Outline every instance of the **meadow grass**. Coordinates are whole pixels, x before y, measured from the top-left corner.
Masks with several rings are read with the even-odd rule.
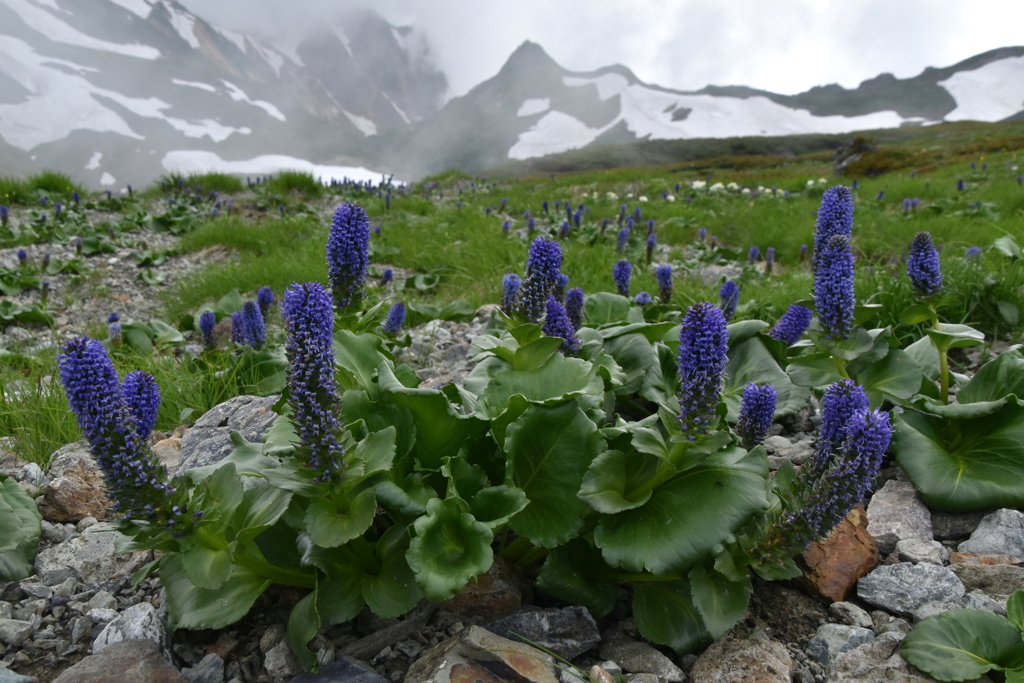
[[[70,201],[73,193],[77,192],[81,195],[86,194],[85,190],[67,175],[62,173],[50,171],[43,171],[24,178],[17,178],[9,176],[0,177],[0,204],[11,205],[24,204],[33,205],[38,203],[42,197],[66,203]]]

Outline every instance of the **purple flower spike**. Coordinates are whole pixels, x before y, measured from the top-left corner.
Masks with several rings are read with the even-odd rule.
[[[582,327],[585,296],[582,288],[571,288],[566,293],[566,298],[565,305],[566,313],[575,331]]]
[[[762,443],[767,436],[772,423],[778,396],[777,391],[772,385],[765,385],[759,386],[753,383],[748,383],[743,392],[740,407],[739,416],[735,430],[742,440],[743,447],[749,450]]]
[[[247,334],[245,330],[245,321],[242,310],[231,313],[231,341],[237,345],[243,345],[247,343]]]
[[[816,251],[817,268],[814,285],[815,302],[819,321],[829,339],[844,339],[848,337],[852,326],[855,306],[854,289],[854,259],[846,236],[835,234],[823,246],[820,254]]]
[[[726,321],[731,321],[737,307],[740,291],[740,286],[734,281],[728,280],[722,284],[720,289],[721,309]]]
[[[509,273],[504,276],[502,284],[503,290],[501,308],[506,314],[511,315],[516,307],[518,296],[522,281],[518,275],[514,273]]]
[[[965,257],[969,259],[974,259],[978,258],[982,255],[983,251],[981,247],[977,246],[970,246],[965,251]]]
[[[748,252],[748,262],[751,264],[755,264],[760,258],[760,250],[758,246],[754,245],[755,246],[751,246]]]
[[[938,252],[933,243],[930,233],[923,231],[917,233],[912,240],[907,261],[907,272],[914,287],[921,296],[931,296],[942,290],[944,277],[941,272]]]
[[[388,334],[394,336],[400,331],[405,321],[406,315],[406,305],[402,302],[398,302],[391,307],[382,326],[383,331]]]
[[[211,350],[215,347],[214,330],[216,323],[216,316],[214,312],[210,311],[206,311],[200,315],[199,324],[200,329],[203,339],[203,345],[206,350]]]
[[[846,186],[838,185],[825,190],[819,209],[814,242],[815,257],[814,266],[818,267],[818,256],[823,250],[825,245],[833,235],[842,235],[849,239],[852,235],[854,216],[854,207],[852,193]]]
[[[645,306],[650,304],[653,300],[652,296],[646,291],[642,291],[638,293],[634,299],[634,303],[639,306]]]
[[[809,470],[809,476],[816,477],[825,470],[845,439],[849,423],[855,412],[868,410],[869,400],[864,389],[851,379],[844,379],[834,383],[825,390],[822,399],[822,422],[815,455]]]
[[[657,239],[656,234],[652,232],[648,236],[646,242],[646,262],[650,264],[653,254],[655,248],[657,243]]]
[[[338,441],[340,402],[334,377],[333,327],[334,321],[331,296],[324,286],[316,282],[293,283],[286,291],[281,309],[287,332],[286,354],[289,361],[289,401],[302,445],[306,452],[309,467],[318,473],[317,481],[339,481],[342,476],[344,449]]]
[[[617,237],[617,249],[619,253],[623,253],[625,249],[631,230],[627,227],[620,230]]]
[[[628,260],[623,259],[617,262],[613,268],[613,278],[615,282],[617,290],[620,295],[628,297],[630,292],[631,266]]]
[[[158,411],[161,399],[159,387],[154,377],[150,374],[140,370],[135,370],[127,374],[122,383],[121,391],[130,412],[135,419],[136,432],[144,444],[148,440],[157,421]]]
[[[542,330],[544,334],[548,336],[561,338],[563,342],[559,349],[564,355],[573,355],[579,351],[581,344],[575,335],[575,329],[563,305],[552,296],[547,299],[545,320]]]
[[[658,266],[656,270],[656,277],[659,288],[659,297],[662,303],[666,304],[670,304],[673,294],[673,270],[671,265],[664,264]]]
[[[559,242],[538,237],[531,245],[527,262],[526,275],[519,304],[519,310],[522,316],[531,322],[537,322],[543,314],[548,295],[552,292],[561,269],[562,255]]]
[[[328,237],[326,250],[327,254],[328,276],[335,304],[339,311],[359,302],[363,295],[362,289],[369,258],[370,222],[364,210],[356,204],[343,203],[335,212]]]
[[[728,337],[727,322],[720,309],[707,301],[692,305],[687,311],[680,326],[680,344],[678,358],[678,367],[681,386],[680,409],[679,417],[683,430],[691,441],[699,434],[706,434],[720,400],[724,372],[727,364]]]
[[[811,310],[798,304],[792,304],[779,320],[774,328],[769,332],[769,336],[792,346],[803,336],[810,324],[813,314]]]
[[[242,315],[244,323],[243,325],[245,332],[245,342],[255,349],[260,349],[266,341],[266,327],[264,319],[256,302],[250,301],[246,301],[243,307]]]
[[[268,317],[272,306],[276,299],[275,295],[272,289],[267,286],[263,286],[257,291],[256,299],[261,315],[265,321]]]
[[[559,273],[555,280],[552,295],[560,302],[564,301],[566,291],[569,281],[569,276],[563,273]]]

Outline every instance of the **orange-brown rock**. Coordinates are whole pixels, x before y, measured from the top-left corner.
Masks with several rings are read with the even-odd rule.
[[[37,500],[37,506],[42,517],[49,522],[74,523],[91,516],[99,520],[105,519],[108,515],[111,504],[108,498],[100,469],[82,442],[64,447],[56,454],[50,469],[51,480],[42,488],[42,494]]]
[[[949,564],[975,565],[990,566],[1004,564],[1008,564],[1017,565],[1021,563],[1019,558],[1007,555],[985,554],[955,552],[951,552],[949,558]]]
[[[404,680],[420,683],[558,683],[554,662],[549,655],[528,645],[497,636],[474,624],[457,636],[443,642],[427,651],[422,657],[411,665]]]
[[[802,571],[801,582],[811,594],[828,602],[844,601],[855,586],[858,579],[864,576],[878,565],[880,556],[879,550],[874,539],[867,531],[867,513],[859,505],[837,526],[825,540],[812,543],[796,560]]]
[[[496,557],[490,569],[484,574],[469,582],[456,596],[442,603],[442,607],[470,616],[481,616],[492,620],[505,616],[532,599],[529,582],[525,580],[513,565],[500,558]]]

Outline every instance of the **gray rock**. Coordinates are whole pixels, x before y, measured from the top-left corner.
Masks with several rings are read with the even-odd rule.
[[[959,601],[951,602],[934,601],[925,603],[914,610],[912,614],[912,619],[915,624],[926,618],[932,616],[957,609],[963,608],[963,600]]]
[[[93,608],[86,611],[86,615],[94,624],[108,624],[119,617],[117,610],[108,608]]]
[[[793,441],[781,435],[768,436],[763,443],[769,454],[778,457],[787,459],[795,465],[801,465],[810,457],[814,454],[814,445],[808,440],[802,440]]]
[[[188,667],[181,670],[181,676],[191,683],[223,683],[224,679],[225,665],[224,661],[221,657],[214,653],[209,653],[193,667]]]
[[[961,552],[984,554],[998,554],[1009,555],[1024,560],[1024,512],[1004,508],[985,516],[968,540],[959,544],[958,549]]]
[[[17,648],[22,646],[27,639],[31,636],[34,630],[33,623],[29,621],[24,621],[5,618],[0,620],[0,642],[9,646]]]
[[[634,673],[652,673],[671,683],[685,680],[685,673],[662,653],[647,643],[631,640],[622,636],[613,638],[608,642],[603,644],[599,651],[602,658],[613,660],[619,664],[625,672]]]
[[[287,642],[282,641],[269,650],[264,657],[264,668],[273,678],[291,678],[305,669],[302,665]]]
[[[930,564],[899,563],[894,565],[886,565],[880,566],[858,581],[857,594],[860,599],[893,614],[909,617],[915,609],[928,602],[953,602],[961,600],[966,592],[964,585],[950,569]]]
[[[889,480],[872,497],[868,507],[868,531],[875,539],[881,553],[887,554],[893,551],[897,542],[904,539],[915,538],[932,541],[931,513],[921,500],[911,482]]]
[[[182,437],[179,465],[170,474],[176,476],[192,468],[217,463],[232,452],[234,446],[230,440],[230,432],[237,431],[249,441],[259,441],[277,418],[277,414],[271,409],[280,397],[276,395],[267,397],[247,396],[238,396],[213,408],[197,420]]]
[[[53,683],[76,683],[102,681],[130,681],[134,683],[187,683],[177,670],[161,653],[156,644],[148,640],[128,640],[112,644],[100,652],[87,657],[63,672]]]
[[[307,672],[298,675],[291,679],[288,683],[392,683],[389,679],[382,677],[363,663],[350,657],[342,657],[320,668],[319,672],[315,674]]]
[[[712,644],[696,661],[690,673],[690,679],[698,683],[732,683],[736,681],[755,681],[759,683],[789,683],[793,676],[793,662],[785,646],[778,641],[759,638],[735,639],[725,637]]]
[[[933,540],[928,541],[916,538],[898,540],[893,551],[901,562],[910,562],[914,564],[925,563],[943,565],[949,558],[949,550],[937,541]]]
[[[824,624],[818,630],[815,636],[808,642],[807,649],[808,653],[823,665],[827,665],[831,658],[837,654],[848,651],[874,639],[875,635],[870,629],[861,627],[841,624]]]
[[[105,590],[99,590],[89,600],[87,604],[93,608],[97,608],[116,609],[118,604],[116,599],[112,594]]]
[[[977,590],[967,592],[962,603],[964,608],[985,610],[1002,616],[1006,616],[1006,601],[997,601],[982,592]]]
[[[487,630],[500,636],[514,640],[518,639],[552,652],[567,660],[572,660],[598,644],[601,639],[600,632],[593,617],[585,607],[573,606],[560,609],[556,608],[541,610],[524,610],[508,616],[486,625]]]
[[[37,683],[37,678],[25,676],[12,671],[5,666],[3,662],[0,662],[0,683]]]
[[[23,581],[19,585],[22,591],[31,598],[35,598],[49,600],[53,595],[53,589],[45,584],[36,582],[27,582]]]
[[[171,659],[170,638],[164,622],[157,613],[156,607],[147,602],[141,602],[128,608],[119,616],[107,624],[93,642],[93,654],[98,653],[115,643],[132,640],[149,640],[156,644],[168,659]]]
[[[967,590],[979,590],[992,597],[998,596],[1004,598],[1016,591],[1024,588],[1024,567],[1006,564],[984,565],[951,564],[949,568],[959,577]]]
[[[934,539],[940,541],[965,539],[971,535],[978,526],[986,513],[982,512],[950,512],[933,509],[931,515]]]
[[[925,683],[935,680],[910,665],[900,656],[899,649],[903,639],[903,633],[887,632],[879,635],[875,640],[833,657],[826,669],[826,678],[829,683],[876,683],[880,681],[898,681],[902,683]]]
[[[121,555],[115,554],[114,545],[118,532],[98,531],[94,527],[77,537],[42,550],[35,558],[35,572],[46,585],[55,586],[72,576],[88,585],[98,585],[120,576],[127,576],[151,559],[152,552],[141,552]]]
[[[848,625],[871,629],[874,625],[869,613],[858,605],[848,602],[836,602],[829,605],[829,614],[840,622]]]

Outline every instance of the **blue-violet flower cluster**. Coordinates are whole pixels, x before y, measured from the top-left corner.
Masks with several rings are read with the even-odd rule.
[[[719,402],[727,362],[728,338],[727,323],[721,309],[708,302],[702,302],[689,307],[680,326],[680,344],[678,356],[678,367],[681,386],[680,411],[679,419],[690,440],[694,440],[698,434],[706,434]]]
[[[933,243],[930,233],[923,231],[917,233],[912,240],[907,260],[907,272],[916,291],[923,296],[931,296],[942,290],[944,277],[941,271],[938,252]]]
[[[549,296],[546,307],[545,321],[542,330],[546,336],[562,338],[563,342],[559,349],[564,355],[572,355],[579,351],[581,344],[575,335],[575,330],[564,307],[554,296]]]
[[[797,304],[792,304],[780,318],[768,336],[792,346],[801,338],[808,328],[813,317],[813,312],[807,307]]]
[[[829,339],[844,339],[848,337],[853,323],[855,305],[854,286],[854,260],[847,236],[836,234],[831,237],[815,255],[817,262],[814,285],[815,303],[820,324]]]
[[[362,289],[369,260],[370,222],[363,208],[358,205],[346,202],[336,209],[328,237],[326,249],[327,256],[328,276],[335,304],[340,311],[360,301],[363,294]]]

